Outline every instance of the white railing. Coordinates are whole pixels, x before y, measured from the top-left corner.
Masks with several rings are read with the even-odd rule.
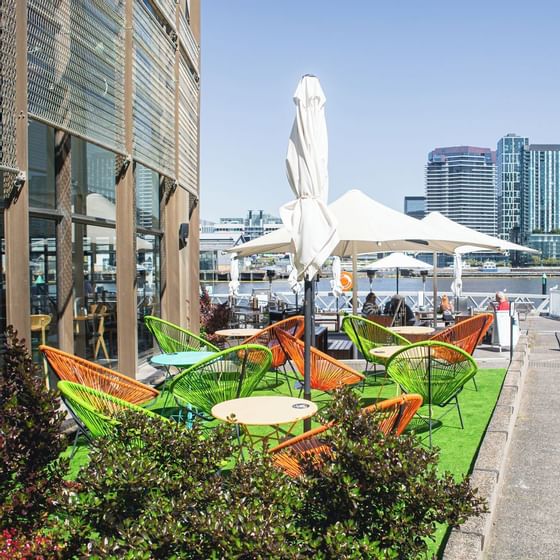
[[[352,293],[346,292],[337,299],[329,291],[317,291],[315,297],[316,310],[327,312],[345,311],[352,312]],[[550,295],[507,293],[509,302],[522,303],[529,308],[541,312],[549,312],[550,306]],[[466,306],[479,310],[486,309],[494,297],[486,292],[470,292],[462,294],[466,299]],[[296,305],[296,297],[292,292],[272,292],[272,301],[281,302],[292,306]],[[413,292],[401,291],[407,302],[414,310],[418,309],[418,299],[422,297],[422,292]],[[251,305],[252,294],[241,294],[235,298],[235,305],[246,306]],[[380,306],[389,301],[394,292],[376,292]],[[221,303],[229,301],[230,297],[226,294],[211,294],[212,302]],[[423,299],[425,308],[433,308],[433,293],[424,292]],[[361,309],[364,300],[369,291],[359,291],[358,296],[358,309]],[[446,293],[453,302],[454,298],[451,292],[438,292],[438,296]],[[297,301],[300,305],[304,302],[301,295]]]

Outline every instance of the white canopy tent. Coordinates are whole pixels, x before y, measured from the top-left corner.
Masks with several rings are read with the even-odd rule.
[[[354,271],[357,270],[357,254],[398,251],[435,252],[453,253],[455,249],[468,243],[473,243],[479,247],[494,250],[498,249],[496,243],[474,242],[472,236],[461,232],[455,236],[386,206],[374,200],[361,191],[354,189],[345,193],[329,206],[336,220],[339,240],[330,254],[342,257],[352,257]],[[266,235],[230,249],[242,257],[260,253],[294,253],[294,247],[289,233],[284,227]],[[357,312],[357,282],[353,284],[353,313]]]
[[[399,293],[399,269],[412,270],[432,270],[434,266],[430,264],[400,252],[395,252],[367,266],[364,270],[396,270],[396,293]]]
[[[531,253],[540,253],[537,250],[489,235],[480,232],[456,222],[445,216],[439,212],[431,212],[421,220],[435,229],[439,229],[447,235],[454,237],[458,237],[462,236],[467,242],[463,245],[456,248],[454,252],[454,280],[452,286],[452,291],[456,297],[460,297],[462,290],[462,255],[473,252],[480,252],[487,251],[490,249],[479,246],[483,243],[496,246],[490,251],[496,252],[517,251]]]

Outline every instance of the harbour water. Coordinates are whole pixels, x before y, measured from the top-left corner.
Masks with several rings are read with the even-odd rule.
[[[493,277],[489,275],[473,277],[466,277],[462,279],[464,293],[475,292],[486,292],[490,295],[499,290],[507,293],[524,294],[542,294],[542,277],[517,277],[513,274],[507,277]],[[250,295],[254,290],[272,289],[273,292],[290,292],[289,283],[285,280],[273,280],[271,284],[267,281],[257,282],[241,282],[239,293]],[[372,290],[380,292],[396,292],[396,277],[375,277],[372,283]],[[423,283],[420,277],[400,278],[399,279],[399,292],[417,292],[423,290]],[[201,282],[202,285],[209,287],[211,292],[215,295],[227,294],[229,289],[227,280],[219,282]],[[437,286],[439,292],[450,292],[453,278],[447,277],[438,277]],[[321,278],[317,287],[318,291],[327,292],[331,290],[331,278]],[[360,292],[369,291],[370,285],[368,277],[358,279],[358,288]],[[547,279],[547,290],[560,284],[560,277],[552,277]],[[432,291],[432,278],[426,278],[424,289],[427,293]]]

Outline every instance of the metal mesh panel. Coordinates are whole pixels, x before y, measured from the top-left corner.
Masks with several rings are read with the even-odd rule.
[[[176,4],[175,0],[152,0],[166,20],[169,25],[173,28],[175,28],[175,12]]]
[[[192,31],[183,14],[179,18],[179,22],[178,37],[190,60],[192,65],[197,73],[199,70],[200,48],[194,37]]]
[[[124,151],[123,124],[124,6],[124,0],[28,0],[28,84],[29,114],[58,127],[119,151]]]
[[[133,65],[134,81],[133,106],[134,148],[134,157],[144,164],[169,176],[175,176],[174,131],[174,97],[175,93],[174,66],[175,47],[153,15],[149,13],[141,2],[136,2],[134,6],[134,61]]]
[[[15,6],[16,0],[0,0],[0,166],[5,171],[17,171],[16,148],[16,116],[15,99],[16,93],[15,88],[16,66],[15,27]],[[14,177],[5,173],[3,182],[7,184],[7,191],[11,191],[11,183]]]
[[[183,58],[181,58],[179,72],[179,181],[182,186],[194,192],[198,192],[198,108],[199,86],[194,75]]]

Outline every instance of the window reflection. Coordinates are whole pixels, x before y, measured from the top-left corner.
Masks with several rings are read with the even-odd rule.
[[[157,173],[141,165],[137,164],[135,168],[136,206],[137,226],[142,233],[137,233],[137,304],[138,326],[138,354],[142,355],[152,350],[154,346],[153,338],[144,323],[144,316],[149,315],[160,316],[160,237],[156,232],[152,233],[148,230],[157,230],[160,226],[160,179]]]
[[[74,350],[77,355],[112,366],[116,365],[117,355],[116,276],[116,231],[113,224],[116,218],[115,154],[79,139],[72,139],[72,202],[74,214],[89,218],[76,218],[73,227],[74,330]]]
[[[29,180],[29,203],[31,207],[48,208],[54,208],[56,203],[55,182],[54,147],[54,129],[43,124],[30,120],[28,130]]]

